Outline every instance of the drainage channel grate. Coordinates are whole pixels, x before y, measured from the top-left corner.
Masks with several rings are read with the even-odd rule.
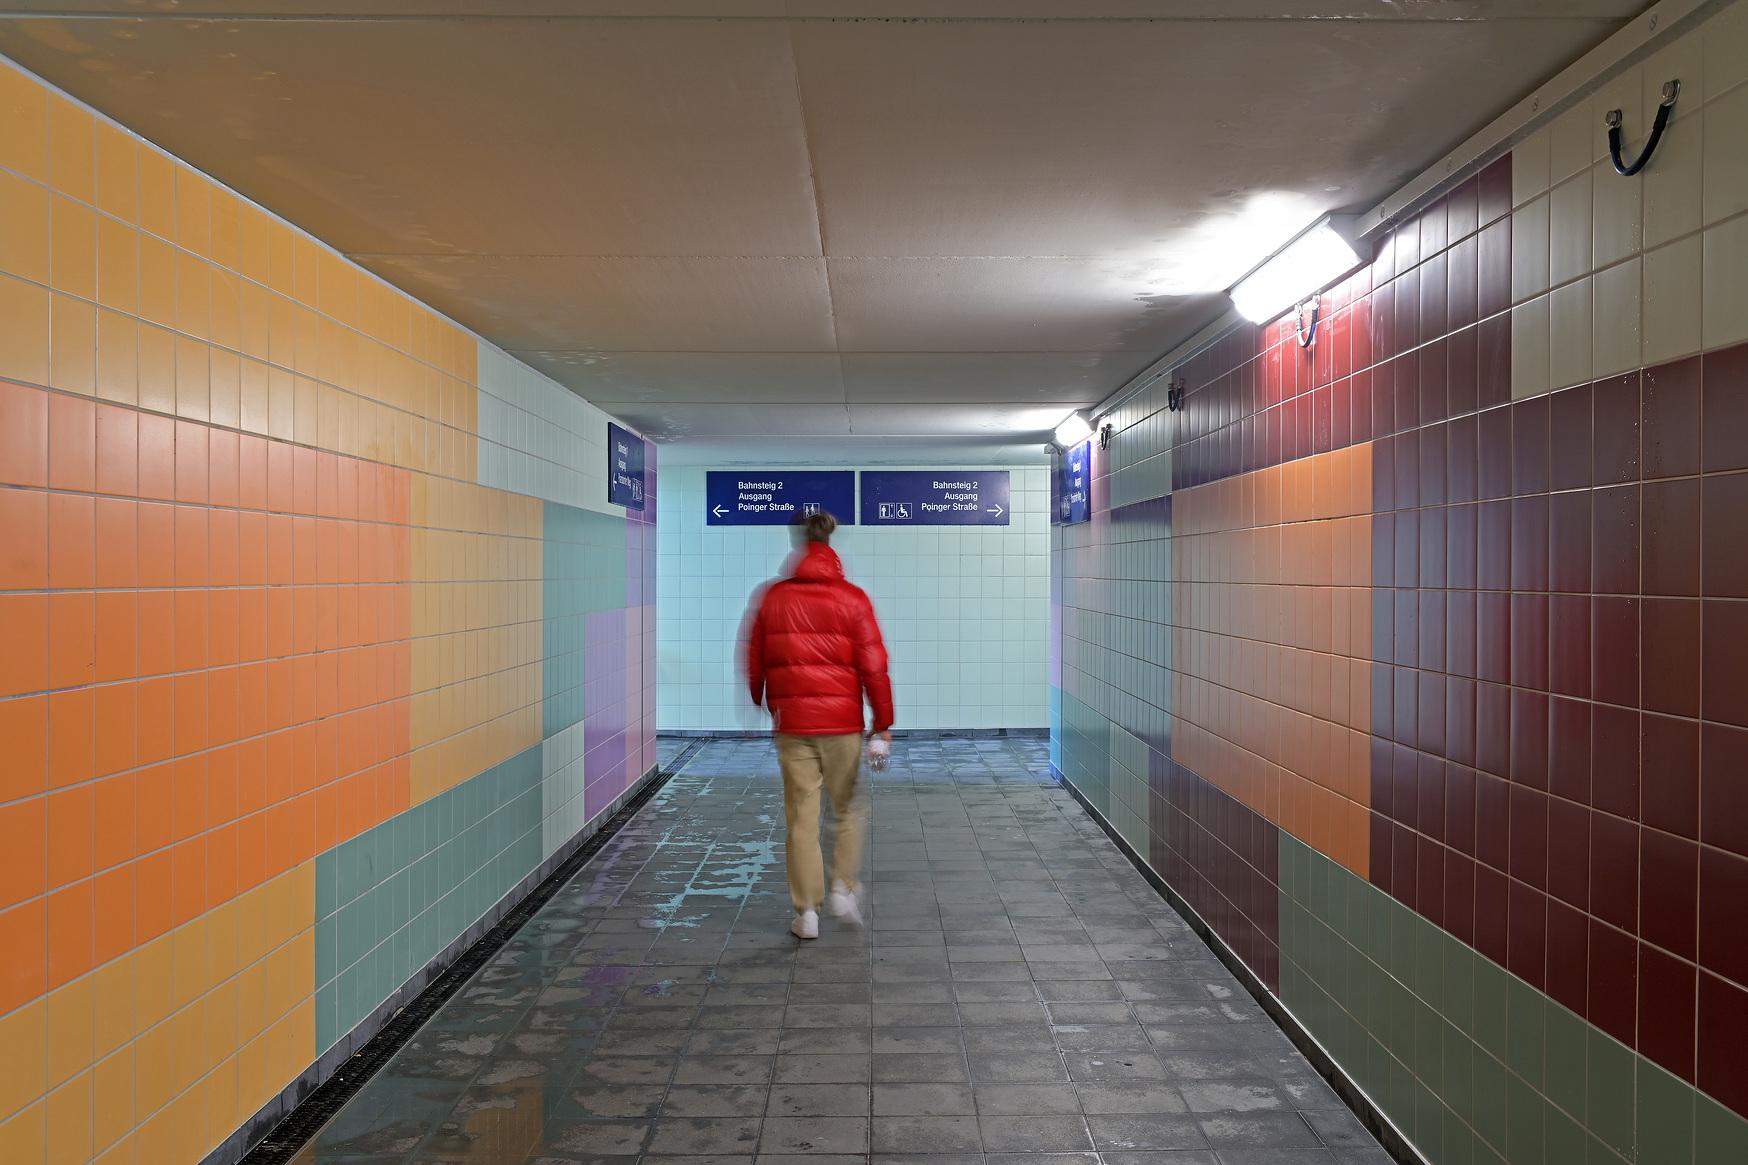
[[[261,1143],[243,1157],[240,1165],[286,1165],[415,1033],[645,805],[673,777],[710,741],[701,737],[690,744],[580,846],[578,850],[377,1032],[366,1045],[289,1113]]]

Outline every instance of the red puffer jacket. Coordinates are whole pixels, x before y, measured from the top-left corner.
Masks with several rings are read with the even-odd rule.
[[[824,543],[809,543],[791,578],[772,585],[762,600],[748,643],[748,676],[753,703],[769,705],[777,732],[799,735],[837,735],[864,732],[863,693],[873,712],[872,732],[888,730],[893,720],[891,689],[887,671],[887,655],[871,602],[864,591],[846,581],[840,558]]]

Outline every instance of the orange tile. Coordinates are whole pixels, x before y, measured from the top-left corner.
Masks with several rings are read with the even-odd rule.
[[[89,111],[66,100],[51,96],[48,101],[49,157],[49,180],[51,185],[71,197],[88,202],[94,197],[95,139],[95,118]]]
[[[0,271],[34,283],[47,284],[49,270],[49,194],[44,188],[0,170]]]
[[[39,389],[0,382],[0,484],[42,486],[47,483],[48,457],[48,394]],[[0,354],[0,364],[6,358]]]
[[[195,589],[181,589],[174,593],[175,633],[174,670],[181,672],[208,667],[208,646],[207,642],[209,591]]]
[[[20,902],[42,895],[47,889],[47,861],[48,797],[33,797],[27,800],[0,806],[0,910],[8,909]]]
[[[143,676],[164,675],[176,670],[175,609],[176,593],[169,591],[141,591],[136,596],[137,618],[137,674]]]
[[[95,506],[92,497],[72,494],[52,494],[49,499],[49,573],[51,586],[59,588],[95,586]]]
[[[0,766],[0,803],[39,793],[45,788],[48,698],[41,696],[21,698],[0,700],[0,749],[7,758],[7,764]]]
[[[175,413],[182,418],[203,422],[210,420],[210,351],[205,341],[184,337],[177,337],[175,345]]]
[[[142,945],[170,931],[173,916],[172,853],[167,847],[143,856],[134,863],[135,885],[135,940]]]
[[[173,729],[174,687],[171,678],[141,680],[136,686],[138,759],[141,764],[154,764],[173,755]]]
[[[49,596],[50,634],[50,658],[49,683],[51,688],[68,688],[92,683],[95,675],[96,606],[94,593],[89,591],[55,592]]]
[[[97,395],[103,399],[129,405],[138,403],[138,324],[131,316],[101,309],[98,314],[97,347]]]
[[[210,540],[208,525],[208,509],[197,505],[180,505],[175,508],[174,518],[175,532],[175,579],[177,587],[199,587],[209,585],[209,562]]]
[[[99,776],[119,772],[133,767],[138,762],[137,688],[134,682],[102,685],[96,688],[96,738],[94,746],[94,770]]]
[[[52,990],[89,971],[93,964],[93,886],[89,880],[54,891],[47,898],[47,962],[48,986]]]
[[[40,385],[47,383],[49,368],[48,350],[49,294],[47,289],[0,274],[0,378]]]
[[[239,679],[236,667],[219,667],[208,673],[208,746],[215,748],[232,743],[239,738],[240,698]]]
[[[59,196],[52,198],[50,207],[51,223],[50,243],[51,287],[55,290],[93,302],[97,293],[97,244],[96,217],[88,206]]]
[[[138,489],[141,497],[153,500],[170,500],[174,498],[176,485],[176,421],[149,413],[140,413],[137,420]]]
[[[183,502],[207,503],[209,488],[210,454],[209,430],[206,425],[185,421],[177,421],[175,435],[175,467],[176,499]]]
[[[138,852],[136,792],[137,776],[131,772],[95,782],[92,788],[94,826],[93,863],[96,870],[108,869],[132,860]]]
[[[95,488],[99,493],[127,496],[136,495],[138,488],[138,414],[134,409],[99,404],[95,411]]]
[[[140,236],[138,248],[138,314],[144,320],[164,328],[173,327],[175,320],[175,301],[176,253],[170,245],[149,236]]]
[[[59,293],[50,298],[50,344],[51,358],[49,382],[53,388],[88,396],[96,393],[96,309],[92,304]]]
[[[95,701],[92,691],[87,688],[52,693],[49,697],[49,719],[47,787],[54,790],[89,778],[94,767]]]
[[[6,538],[0,541],[0,590],[44,589],[48,579],[48,516],[47,495],[36,490],[22,489],[0,489],[0,530],[6,531]]]
[[[176,584],[175,546],[176,524],[176,508],[166,504],[142,503],[136,507],[137,541],[137,575],[141,587],[169,587]]]
[[[48,887],[53,889],[90,876],[93,870],[95,827],[93,788],[89,783],[49,794],[44,799],[47,804],[47,867]]]
[[[184,757],[170,765],[171,779],[170,791],[171,813],[171,841],[179,843],[197,835],[207,829],[207,783],[208,765],[204,756]]]
[[[0,643],[7,644],[7,650],[0,652],[0,697],[46,690],[48,673],[48,597],[40,594],[0,594]]]
[[[207,678],[204,672],[174,677],[175,702],[174,745],[177,754],[183,755],[207,748]]]
[[[174,414],[176,410],[176,347],[174,333],[158,327],[140,326],[136,338],[138,379],[138,403],[141,408],[164,414]]]
[[[135,868],[131,863],[98,874],[93,880],[94,961],[100,965],[132,949],[135,941]]]
[[[210,584],[215,587],[235,587],[239,581],[239,515],[235,510],[215,509],[208,512],[209,555],[208,570]]]
[[[206,845],[203,837],[173,845],[171,852],[171,913],[172,925],[179,926],[197,917],[208,908],[206,860]]]
[[[0,912],[0,950],[7,951],[7,957],[0,961],[0,1015],[40,995],[47,989],[47,898],[36,898],[8,911]]]
[[[232,899],[240,892],[240,874],[239,829],[234,822],[215,829],[206,835],[208,899],[211,905],[216,906]]]

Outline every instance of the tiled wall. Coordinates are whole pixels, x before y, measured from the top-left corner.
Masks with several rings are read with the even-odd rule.
[[[1117,409],[1112,449],[1095,459],[1094,520],[1055,535],[1058,767],[1254,969],[1431,1162],[1708,1162],[1748,1159],[1748,964],[1739,907],[1748,897],[1748,555],[1748,145],[1748,4],[1737,3],[1641,62],[1386,235],[1374,262],[1324,295],[1322,328],[1307,353],[1287,320],[1230,333]],[[1601,113],[1620,105],[1633,134],[1671,76],[1683,92],[1661,150],[1641,176],[1622,179],[1608,165]],[[1182,412],[1164,409],[1169,383],[1188,389]]]
[[[215,183],[0,61],[0,953],[0,1162],[194,1162],[225,1142],[354,1029],[653,766],[653,518],[605,505],[605,416]]]
[[[898,729],[1041,728],[1048,723],[1048,470],[1036,466],[1011,468],[1011,523],[1004,527],[937,527],[914,530],[843,526],[833,538],[851,581],[869,591],[880,619],[890,655]],[[791,551],[785,527],[714,527],[706,525],[705,470],[686,467],[665,472],[660,526],[659,724],[666,731],[768,730],[769,720],[749,703],[739,664],[737,642],[752,593],[775,576]]]

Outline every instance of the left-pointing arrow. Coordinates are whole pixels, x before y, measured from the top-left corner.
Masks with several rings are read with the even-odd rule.
[[[727,512],[723,506],[719,505],[712,508],[713,515],[719,518],[723,517]]]

